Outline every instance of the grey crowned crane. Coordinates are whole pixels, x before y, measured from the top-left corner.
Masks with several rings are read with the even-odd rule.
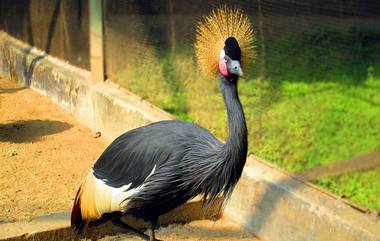
[[[225,143],[221,142],[207,130],[197,125],[177,120],[156,122],[124,133],[109,145],[94,165],[77,192],[71,216],[71,225],[79,234],[87,226],[95,226],[106,221],[111,221],[116,225],[133,231],[146,240],[155,241],[155,230],[157,222],[159,216],[175,208],[198,195],[203,195],[205,203],[210,203],[220,196],[224,200],[228,199],[235,185],[239,179],[246,161],[247,149],[247,129],[243,110],[238,94],[238,80],[242,73],[242,62],[249,63],[253,58],[253,31],[248,19],[239,9],[230,9],[224,6],[210,13],[198,27],[197,31],[196,48],[198,64],[205,72],[214,74],[218,72],[221,91],[227,111],[228,119],[228,137]],[[120,220],[123,215],[130,215],[144,220],[151,232],[148,236]]]

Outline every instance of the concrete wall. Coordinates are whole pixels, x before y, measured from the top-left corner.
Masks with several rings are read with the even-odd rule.
[[[339,198],[312,185],[299,180],[256,157],[250,155],[242,176],[225,209],[224,216],[241,224],[264,240],[289,241],[303,241],[307,240],[320,241],[331,240],[354,241],[380,241],[380,222],[376,221],[374,214],[369,214],[352,204],[347,203]],[[0,72],[4,75],[14,79],[49,97],[63,108],[71,113],[82,123],[96,131],[101,131],[103,136],[110,140],[127,130],[155,121],[174,118],[172,116],[142,100],[138,97],[109,83],[103,83],[91,84],[91,73],[73,67],[38,51],[4,34],[0,34]]]

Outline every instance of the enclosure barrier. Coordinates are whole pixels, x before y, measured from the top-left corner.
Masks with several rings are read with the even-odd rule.
[[[365,213],[366,211],[349,204],[341,199],[308,183],[299,180],[287,173],[256,157],[251,155],[248,160],[242,176],[223,214],[225,218],[239,223],[264,240],[292,240],[299,241],[309,240],[380,241],[380,222],[376,221],[376,217]],[[109,83],[92,83],[90,72],[79,69],[43,53],[11,37],[4,33],[0,33],[0,74],[17,81],[50,98],[65,110],[73,114],[78,121],[95,131],[99,131],[110,141],[123,132],[151,122],[174,118],[170,115],[129,92]],[[59,222],[61,224],[49,231],[59,238],[68,232],[68,215],[63,215]],[[19,231],[14,238],[2,235],[0,239],[15,240],[31,237]],[[50,233],[45,230],[36,229],[34,235],[41,235],[40,231]],[[0,224],[0,230],[4,230],[5,225],[12,224]],[[208,215],[218,217],[216,211]],[[26,233],[33,232],[29,229]]]

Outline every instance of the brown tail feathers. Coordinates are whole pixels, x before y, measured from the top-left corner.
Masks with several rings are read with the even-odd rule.
[[[80,204],[80,198],[81,188],[79,188],[78,192],[77,192],[72,210],[71,215],[71,226],[77,233],[81,233],[82,230],[84,226],[85,222],[82,218]]]

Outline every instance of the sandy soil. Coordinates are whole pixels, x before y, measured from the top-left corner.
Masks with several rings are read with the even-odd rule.
[[[0,217],[1,221],[13,221],[50,213],[70,210],[78,187],[84,177],[98,157],[106,147],[106,141],[101,138],[93,138],[91,130],[77,123],[73,117],[61,109],[46,97],[42,96],[28,88],[22,87],[16,83],[0,77]]]
[[[230,241],[234,240],[243,241],[259,241],[259,239],[254,236],[246,231],[238,225],[225,220],[219,220],[215,222],[213,221],[203,220],[201,221],[194,221],[190,223],[183,225],[174,224],[167,227],[158,229],[156,233],[156,238],[166,241],[179,241],[183,240],[190,241]],[[135,236],[131,234],[121,234],[113,236],[108,236],[98,240],[100,241],[141,241],[142,239]]]

